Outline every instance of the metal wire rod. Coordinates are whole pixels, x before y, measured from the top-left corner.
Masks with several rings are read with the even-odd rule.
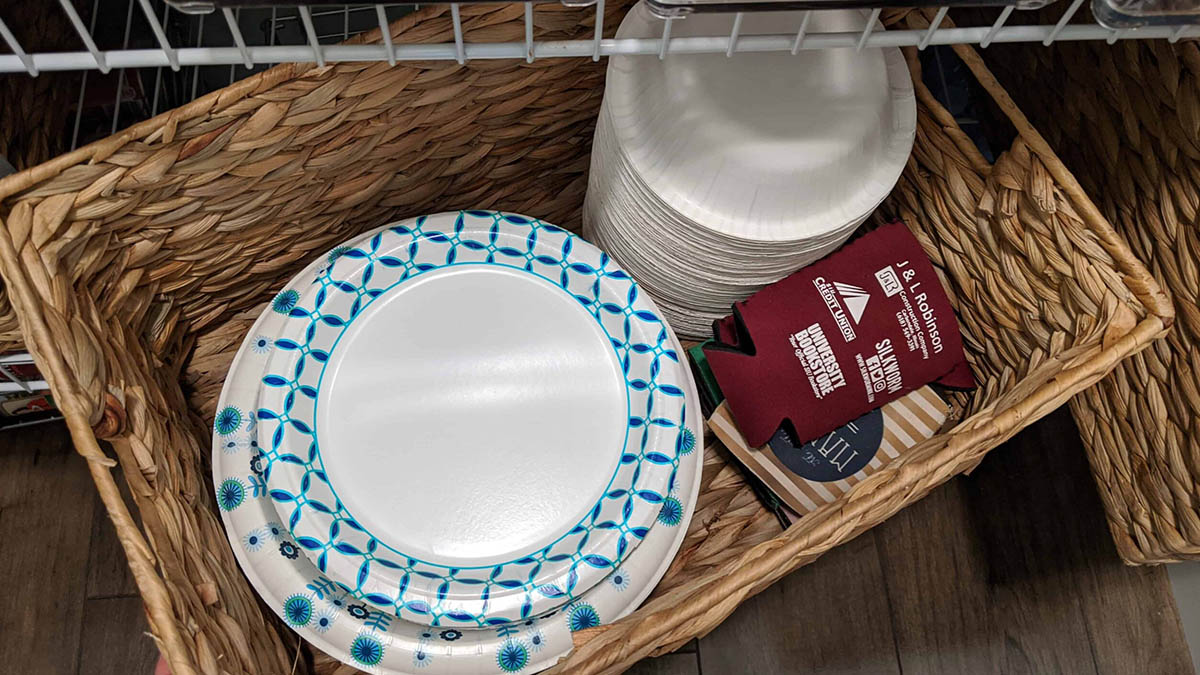
[[[307,6],[301,5],[298,9],[312,52],[314,60],[319,67],[325,66],[325,55],[316,35],[310,11]]]
[[[671,38],[665,21],[663,38],[629,38],[604,40],[601,45],[601,56],[679,53],[725,53],[729,46],[729,36]],[[507,43],[475,43],[465,46],[465,54],[459,54],[459,46],[453,43],[395,45],[395,58],[399,61],[424,60],[456,60],[462,56],[474,59],[524,59],[529,53],[524,41]],[[29,54],[38,71],[95,70],[96,65],[89,51]],[[229,65],[243,62],[241,51],[235,47],[178,48],[181,65]],[[311,61],[314,53],[310,45],[249,46],[247,50],[255,64]],[[106,54],[110,66],[122,68],[158,67],[170,65],[161,49],[110,50]],[[327,61],[387,61],[387,52],[378,45],[326,45],[321,48]],[[589,57],[594,53],[594,40],[583,40],[534,42],[537,58]],[[791,51],[796,45],[796,35],[744,35],[739,37],[737,53]],[[993,30],[985,26],[940,28],[929,41],[929,45],[958,44],[980,44]],[[926,29],[871,32],[863,47],[867,48],[917,46],[926,35]],[[861,32],[851,32],[806,34],[800,49],[856,48],[862,40]],[[999,43],[1041,42],[1054,30],[1052,26],[1004,26],[990,38]],[[1129,32],[1125,39],[1159,39],[1200,37],[1200,27],[1147,26]],[[1075,24],[1062,27],[1054,41],[1105,40],[1111,35],[1111,30],[1092,24]],[[25,66],[16,54],[0,54],[0,72],[26,72]]]
[[[390,29],[390,25],[387,19],[385,8],[382,4],[377,4],[375,7],[381,33],[381,36],[386,48],[388,57],[387,60],[390,66],[396,66],[396,61]]]
[[[533,24],[533,2],[524,2],[524,22],[525,38],[526,54],[525,58],[527,63],[532,63],[534,59]],[[597,44],[597,51],[599,47]]]
[[[658,56],[660,60],[664,59],[669,48],[671,27],[674,18],[668,18],[664,20],[663,31],[658,53]]]
[[[980,41],[980,48],[987,48],[997,36],[1014,9],[1014,6],[1010,5],[1005,7],[983,40]]]
[[[310,16],[316,18],[331,16],[347,12],[354,12],[369,11],[373,8],[369,5],[363,6],[354,6],[346,5],[344,9],[315,10],[310,12]],[[278,24],[278,27],[284,27],[284,24],[295,21],[300,17],[297,16],[282,16],[284,17],[273,18],[272,22]]]
[[[806,36],[807,30],[812,14],[812,10],[806,10],[803,15],[800,27],[796,35],[794,43],[791,49],[791,54],[796,55],[803,45]]]
[[[918,50],[924,50],[928,45],[947,13],[949,8],[948,6],[943,6],[938,10],[925,35],[918,45]]]
[[[110,69],[103,54],[98,49],[89,31],[84,25],[79,15],[70,0],[60,0],[60,4],[91,55],[97,68],[103,73],[108,73]],[[96,12],[93,10],[93,30]]]
[[[1084,0],[1074,0],[1067,10],[1054,27],[1051,32],[1043,41],[1043,46],[1050,46],[1055,40],[1063,29],[1078,10],[1082,4]]]
[[[10,369],[4,365],[0,365],[0,392],[22,391],[30,394],[33,390],[29,383],[20,378]]]
[[[0,381],[0,393],[8,393],[21,392],[30,393],[36,390],[42,390],[50,388],[45,380],[33,380],[31,381],[16,381],[10,382]],[[4,429],[10,429],[17,425],[6,425]]]
[[[205,21],[207,15],[200,15],[197,32],[196,47],[201,48],[203,44],[203,36]],[[201,66],[198,64],[193,69],[192,84],[191,99],[195,99],[198,94],[198,80],[199,70]]]
[[[459,3],[451,3],[451,10],[455,44],[455,55],[456,61],[460,64],[465,63],[465,51],[462,27],[461,23]]]
[[[874,8],[869,17],[866,26],[863,31],[859,40],[856,45],[856,51],[861,51],[869,40],[875,27],[881,12],[881,8]]]
[[[84,72],[81,78],[79,94],[77,101],[76,112],[73,127],[71,146],[72,151],[77,147],[83,109],[88,80],[88,72]],[[98,14],[98,6],[99,0],[93,0],[92,9],[92,14],[91,29],[94,30],[96,18]],[[99,68],[99,63],[93,59],[93,64]]]
[[[0,17],[0,35],[13,53],[19,58],[25,69],[28,74],[35,77],[38,75],[38,71],[33,61],[23,49],[16,38],[4,22]]]
[[[739,35],[744,14],[741,12],[737,12],[735,16],[729,39],[729,45],[725,54],[727,58],[732,57],[736,49]]]
[[[600,57],[601,42],[603,34],[604,10],[604,0],[596,0],[594,42],[593,61],[598,61]]]
[[[156,116],[162,80],[162,69],[159,67],[155,69],[155,82],[154,89],[151,112],[151,116]],[[161,25],[167,25],[170,8],[168,4],[164,3]],[[178,64],[178,58],[176,55],[174,63]]]
[[[247,69],[252,69],[254,64],[249,55],[246,44],[236,17],[231,9],[227,8],[222,9],[226,21],[235,43],[242,54],[244,64]]]
[[[114,109],[112,122],[110,130],[110,134],[115,134],[119,127],[119,121],[125,76],[125,69],[123,68],[118,71],[118,77],[115,96]],[[127,7],[127,17],[122,46],[123,50],[129,47],[130,32],[133,14],[133,0],[129,0]]]
[[[151,6],[149,0],[139,0],[143,12],[158,43],[167,57],[169,63],[173,71],[179,71],[180,67],[177,55],[165,34],[162,24],[160,23]],[[235,39],[240,39],[240,33],[237,33]],[[228,9],[224,10],[228,13]]]

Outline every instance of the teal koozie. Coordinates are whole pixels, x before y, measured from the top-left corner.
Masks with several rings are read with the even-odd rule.
[[[710,340],[690,347],[687,351],[692,363],[692,369],[699,390],[703,411],[707,417],[725,399],[704,353],[703,348],[714,342]]]

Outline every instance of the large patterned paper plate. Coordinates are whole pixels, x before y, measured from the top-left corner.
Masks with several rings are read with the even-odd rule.
[[[338,248],[316,274],[294,280],[271,307],[285,321],[268,336],[273,345],[254,409],[263,478],[288,533],[318,569],[362,600],[404,619],[440,626],[478,627],[523,621],[569,602],[605,577],[635,549],[665,505],[682,446],[693,441],[684,421],[686,372],[653,305],[607,255],[559,228],[517,215],[475,211],[423,217],[393,225]]]
[[[665,572],[683,538],[695,504],[702,465],[699,415],[684,413],[688,440],[680,448],[679,465],[657,520],[639,547],[592,589],[574,597],[563,607],[521,622],[484,629],[434,628],[396,618],[393,613],[372,607],[315,568],[281,524],[262,477],[264,455],[258,449],[256,420],[244,414],[245,402],[256,398],[268,359],[276,347],[265,336],[277,330],[285,319],[281,315],[266,311],[247,336],[233,364],[222,393],[214,437],[214,481],[227,533],[244,572],[265,601],[305,639],[334,657],[373,673],[476,673],[535,672],[549,666],[572,648],[571,632],[618,619],[639,606]],[[687,411],[699,410],[694,386],[689,377],[684,383]],[[667,348],[680,354],[678,343],[670,335]]]

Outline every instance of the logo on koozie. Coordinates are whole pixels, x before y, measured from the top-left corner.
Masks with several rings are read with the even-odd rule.
[[[860,287],[835,281],[834,285],[851,316],[856,324],[859,324],[864,311],[870,297],[869,293]]]

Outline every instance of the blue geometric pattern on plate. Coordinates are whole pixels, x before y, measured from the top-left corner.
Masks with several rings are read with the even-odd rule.
[[[572,601],[619,566],[656,521],[669,526],[678,524],[678,502],[669,496],[682,455],[690,451],[693,438],[687,427],[684,373],[662,321],[640,297],[637,284],[604,253],[563,229],[529,218],[486,211],[469,211],[412,221],[379,232],[333,254],[308,291],[276,299],[271,309],[288,317],[281,337],[276,338],[255,414],[263,459],[258,463],[282,518],[303,552],[349,594],[404,619],[435,625],[487,626],[519,621]],[[315,407],[325,366],[343,333],[378,296],[429,271],[457,265],[496,265],[523,270],[570,294],[594,317],[609,338],[624,373],[629,403],[625,448],[609,486],[587,515],[550,545],[501,564],[478,567],[453,567],[419,559],[396,550],[364,528],[345,508],[326,475],[317,438]]]

